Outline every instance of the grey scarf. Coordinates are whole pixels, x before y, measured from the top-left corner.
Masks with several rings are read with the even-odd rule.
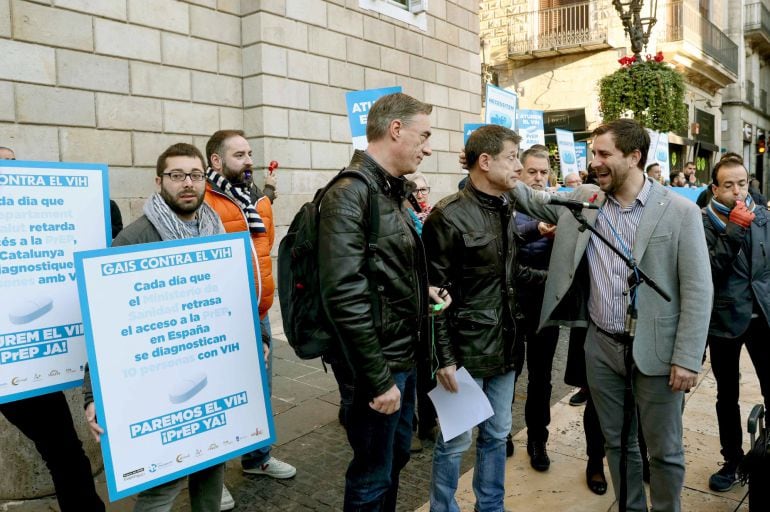
[[[190,238],[196,235],[171,209],[159,193],[154,193],[145,203],[143,209],[145,215],[158,232],[163,240],[170,240]],[[206,236],[226,233],[218,215],[205,201],[197,211],[198,236]]]

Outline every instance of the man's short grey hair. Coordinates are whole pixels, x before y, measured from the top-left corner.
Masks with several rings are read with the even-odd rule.
[[[414,116],[421,114],[429,115],[432,111],[432,105],[422,102],[412,97],[402,93],[394,93],[380,98],[374,103],[369,112],[367,118],[366,136],[368,142],[373,142],[385,137],[392,121],[397,120],[401,120],[403,124],[408,125]]]
[[[525,150],[521,156],[521,160],[522,164],[530,157],[543,158],[550,161],[550,156],[548,148],[544,145],[536,144]]]

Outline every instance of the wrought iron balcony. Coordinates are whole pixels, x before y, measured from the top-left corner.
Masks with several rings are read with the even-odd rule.
[[[523,59],[607,48],[609,48],[608,39],[611,10],[610,0],[593,0],[580,3],[528,12],[512,14],[509,23],[509,59]]]
[[[719,90],[736,82],[738,78],[739,60],[739,47],[728,36],[701,14],[697,0],[671,0],[657,8],[659,22],[656,48],[664,53],[667,62],[672,63],[688,82],[712,94],[716,94]]]
[[[765,56],[770,55],[770,11],[761,1],[744,5],[744,36],[747,42]]]

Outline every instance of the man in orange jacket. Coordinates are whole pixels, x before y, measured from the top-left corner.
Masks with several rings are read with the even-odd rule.
[[[214,133],[206,144],[206,153],[208,164],[205,200],[219,215],[227,232],[249,231],[251,236],[255,283],[259,296],[259,312],[263,343],[270,345],[270,329],[268,310],[272,306],[275,286],[272,271],[271,251],[275,236],[271,200],[256,187],[252,186],[252,173],[253,169],[252,150],[242,130],[221,130]],[[292,478],[296,473],[296,468],[271,456],[269,446],[244,455],[241,460],[244,473],[269,476],[280,479]],[[222,499],[222,511],[234,508],[234,500],[225,487]],[[268,363],[268,380],[271,384],[271,365]]]

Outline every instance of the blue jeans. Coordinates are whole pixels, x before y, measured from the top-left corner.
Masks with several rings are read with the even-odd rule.
[[[272,446],[269,445],[245,454],[241,456],[241,462],[243,469],[253,469],[265,463],[269,460]],[[260,328],[263,334],[263,340],[266,336],[270,341],[270,351],[266,370],[268,382],[268,390],[270,394],[272,387],[272,371],[273,349],[272,339],[269,315],[266,315],[260,322]]]
[[[476,498],[475,510],[479,512],[502,512],[504,508],[504,484],[506,455],[505,442],[512,425],[511,404],[514,390],[515,372],[510,371],[506,374],[483,378],[475,378],[476,383],[482,388],[491,404],[494,414],[478,426],[479,431],[476,444],[476,462],[474,470],[473,487]],[[437,440],[434,450],[430,498],[430,512],[459,512],[460,510],[455,498],[462,455],[472,444],[472,431],[470,430],[446,442],[441,434]]]
[[[347,470],[344,503],[344,512],[375,511],[395,511],[400,472],[409,460],[415,402],[416,372],[412,371],[393,373],[392,377],[401,393],[401,405],[398,411],[390,415],[380,414],[369,407],[370,397],[360,385],[355,388],[354,399],[347,416],[347,436],[353,451],[353,458]]]

